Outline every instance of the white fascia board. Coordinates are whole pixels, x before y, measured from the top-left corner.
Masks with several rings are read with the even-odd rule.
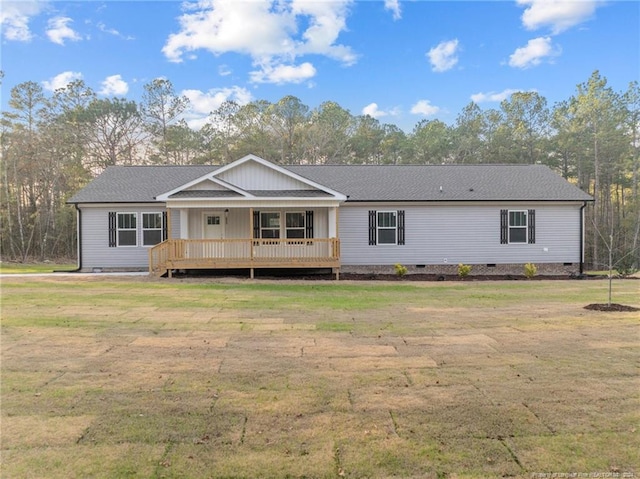
[[[243,198],[230,200],[210,199],[177,199],[168,201],[166,205],[169,208],[211,208],[215,207],[222,208],[273,208],[280,207],[303,208],[317,207],[322,208],[339,207],[342,203],[334,198],[326,199],[310,198],[306,199],[296,198],[287,198],[283,197],[266,199],[254,198]]]
[[[112,202],[82,203],[78,203],[77,205],[79,209],[88,208],[109,208],[113,209],[122,208],[161,208],[165,207],[165,202],[161,201],[154,202],[128,202],[116,203]]]
[[[216,176],[222,173],[249,161],[253,161],[296,180],[314,188],[325,192],[331,195],[336,199],[340,201],[344,201],[348,198],[345,195],[318,183],[312,181],[304,177],[292,172],[285,168],[263,159],[253,154],[249,154],[234,162],[228,164],[214,171],[212,175]]]
[[[245,197],[254,197],[251,194],[214,176],[217,171],[214,171],[172,190],[163,194],[157,196],[155,200],[162,201],[167,201],[171,195],[180,192],[200,183],[209,180],[223,187],[231,190]]]
[[[527,207],[558,206],[582,206],[584,202],[574,200],[566,201],[526,200],[515,200],[511,201],[503,200],[494,200],[496,201],[483,200],[469,201],[471,200],[459,201],[391,201],[385,200],[383,201],[347,201],[340,206],[345,207],[363,207],[378,208],[387,207],[391,209],[399,207],[432,207],[465,206],[474,207],[481,206],[506,207],[519,207],[523,208]]]

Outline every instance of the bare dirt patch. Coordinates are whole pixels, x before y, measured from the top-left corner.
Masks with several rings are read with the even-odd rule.
[[[594,303],[583,307],[588,310],[601,311],[626,312],[631,312],[640,311],[640,308],[638,308],[631,306],[613,303],[609,304],[604,303]]]

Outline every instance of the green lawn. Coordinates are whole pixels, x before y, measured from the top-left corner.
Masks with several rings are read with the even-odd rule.
[[[254,281],[242,279],[152,279],[145,277],[5,277],[2,281],[2,412],[2,478],[94,478],[309,478],[374,477],[467,478],[534,477],[536,473],[586,474],[580,477],[632,477],[640,474],[638,450],[640,418],[640,314],[584,310],[586,304],[606,301],[607,281],[416,282]],[[614,280],[614,298],[617,303],[640,306],[637,280]]]
[[[20,274],[43,273],[51,273],[55,271],[70,271],[76,269],[77,265],[69,263],[24,263],[0,262],[0,273],[5,274]]]

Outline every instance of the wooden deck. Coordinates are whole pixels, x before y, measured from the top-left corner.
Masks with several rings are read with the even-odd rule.
[[[249,269],[252,278],[254,269],[261,268],[333,268],[336,272],[340,265],[340,246],[338,238],[314,238],[312,239],[227,239],[219,240],[197,239],[173,239],[162,242],[149,250],[149,272],[155,276],[171,275],[173,270],[188,269]]]

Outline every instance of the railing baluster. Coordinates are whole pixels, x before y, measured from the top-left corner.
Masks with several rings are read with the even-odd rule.
[[[251,267],[263,264],[270,265],[292,266],[309,264],[333,266],[338,264],[340,247],[338,238],[310,238],[308,239],[233,239],[216,240],[194,239],[176,239],[168,240],[151,248],[149,252],[149,267],[151,272],[157,272],[169,264],[174,268],[215,268],[218,263],[222,267]]]

